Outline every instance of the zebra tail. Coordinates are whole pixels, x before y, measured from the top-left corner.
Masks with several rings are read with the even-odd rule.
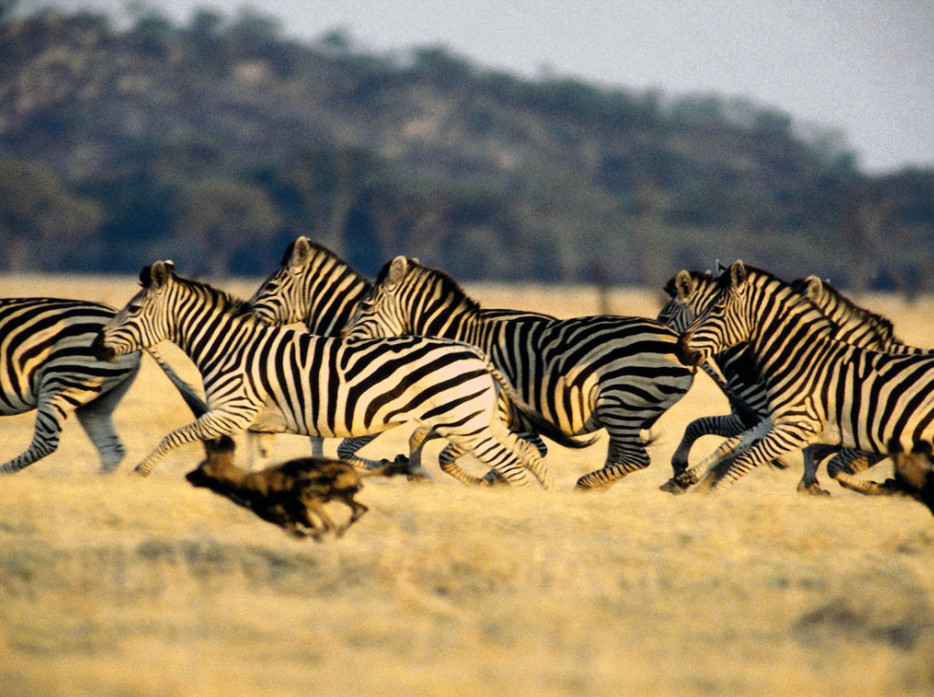
[[[570,436],[542,416],[530,405],[524,401],[510,381],[497,369],[489,362],[488,367],[495,380],[507,394],[512,405],[529,423],[539,434],[547,437],[562,446],[575,449],[580,449],[588,447],[596,440],[596,436],[592,436],[586,439]]]
[[[183,380],[159,354],[153,347],[145,349],[156,362],[175,386],[188,406],[197,418],[209,411],[207,404],[200,397],[194,387]]]

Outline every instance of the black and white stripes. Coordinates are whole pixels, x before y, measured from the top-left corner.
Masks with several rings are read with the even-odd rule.
[[[748,343],[770,396],[769,425],[763,435],[728,467],[708,469],[699,486],[703,489],[728,485],[759,464],[811,443],[821,443],[875,453],[886,453],[893,443],[908,453],[922,443],[930,443],[934,437],[934,358],[924,355],[897,355],[863,349],[833,339],[834,324],[790,285],[768,273],[736,262],[721,276],[715,298],[685,332],[681,340],[682,358],[694,365],[731,346]]]
[[[541,416],[568,434],[583,434],[605,428],[611,436],[605,466],[578,479],[579,488],[601,488],[613,484],[628,473],[648,466],[650,461],[639,431],[648,428],[672,405],[682,397],[692,384],[693,373],[675,360],[677,334],[655,320],[629,317],[599,316],[561,320],[542,314],[509,310],[482,310],[449,276],[404,257],[398,257],[383,268],[370,295],[361,303],[359,312],[346,335],[352,337],[375,337],[413,334],[466,342],[483,350]]]
[[[376,433],[410,421],[435,430],[458,448],[470,452],[512,484],[525,484],[527,469],[548,486],[551,478],[537,453],[508,430],[497,417],[496,401],[500,390],[512,390],[477,349],[461,344],[415,337],[372,341],[347,341],[271,326],[256,319],[247,305],[208,285],[177,277],[170,262],[157,262],[141,273],[143,288],[101,331],[94,345],[100,358],[113,359],[168,338],[182,348],[197,365],[203,377],[209,409],[195,421],[168,434],[153,453],[137,466],[137,471],[147,475],[169,450],[191,440],[213,438],[251,427],[261,431],[303,433],[335,438]]]
[[[99,363],[91,349],[91,344],[101,328],[113,317],[115,309],[101,303],[79,300],[51,298],[0,298],[0,415],[11,415],[37,409],[33,439],[27,450],[0,466],[0,472],[11,473],[18,471],[55,451],[59,444],[61,431],[68,416],[74,412],[101,457],[101,471],[112,471],[124,457],[125,449],[115,430],[112,417],[115,408],[134,380],[140,365],[140,353],[131,353],[110,364]],[[192,388],[183,382],[153,350],[152,355],[187,400],[199,400]]]

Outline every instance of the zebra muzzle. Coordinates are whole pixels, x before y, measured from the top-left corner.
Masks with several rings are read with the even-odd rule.
[[[679,361],[684,365],[692,367],[697,367],[703,360],[702,354],[689,346],[691,335],[686,333],[680,337],[678,343],[677,356]]]
[[[99,332],[92,343],[90,348],[95,358],[102,361],[113,361],[116,357],[116,353],[114,349],[105,345],[104,343],[103,334]]]

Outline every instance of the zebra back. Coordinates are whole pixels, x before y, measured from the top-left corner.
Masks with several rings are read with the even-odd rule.
[[[561,426],[567,433],[581,433],[592,427],[594,404],[600,399],[626,401],[606,396],[628,381],[632,392],[643,390],[644,403],[629,416],[629,423],[649,423],[689,386],[692,375],[673,359],[678,335],[653,319],[601,316],[560,319],[541,313],[482,309],[448,274],[399,256],[383,267],[369,296],[362,303],[345,335],[353,338],[370,338],[413,334],[469,343],[483,350],[521,393],[523,399],[549,420]]]
[[[421,265],[417,260],[399,256],[382,267],[369,293],[361,303],[343,335],[355,338],[373,338],[408,335],[432,336],[474,344],[489,354],[495,351],[497,337],[490,330],[492,320],[555,320],[553,316],[541,313],[510,309],[484,309],[464,291],[457,281],[443,271]]]
[[[78,389],[102,392],[107,384],[124,380],[138,367],[138,354],[112,364],[98,362],[89,348],[97,333],[112,317],[115,310],[105,304],[80,300],[49,298],[0,298],[0,414],[12,414],[35,409],[41,380],[57,381],[57,390]]]
[[[362,297],[366,295],[372,286],[371,282],[326,248],[311,241],[302,235],[286,248],[279,268],[262,283],[249,302],[256,316],[263,321],[278,325],[303,322],[310,333],[328,336],[337,335],[349,321]]]

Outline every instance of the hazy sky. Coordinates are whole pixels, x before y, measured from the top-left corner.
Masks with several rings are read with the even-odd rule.
[[[661,89],[667,96],[702,91],[749,98],[757,103],[785,110],[797,119],[843,130],[863,169],[875,173],[913,164],[934,167],[934,1],[922,0],[257,0],[144,0],[148,4],[185,23],[195,7],[212,7],[231,17],[244,5],[280,18],[286,35],[316,39],[329,29],[345,28],[357,44],[372,50],[385,51],[438,43],[482,66],[502,68],[536,78],[546,69],[558,75],[578,77],[609,86]],[[20,10],[54,6],[106,9],[119,13],[128,6],[126,0],[20,0]]]

